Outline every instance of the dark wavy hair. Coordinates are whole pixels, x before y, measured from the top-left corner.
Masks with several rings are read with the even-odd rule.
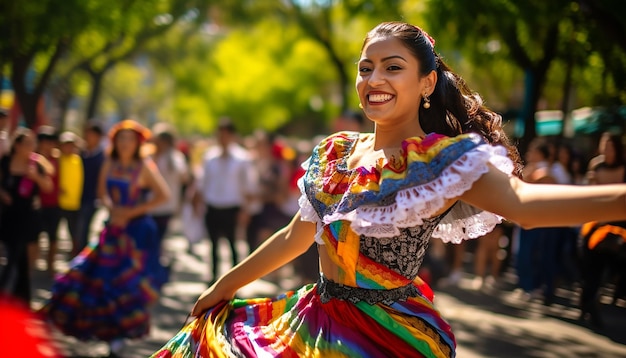
[[[420,104],[419,113],[419,119],[422,129],[427,133],[435,133],[451,136],[472,132],[480,134],[488,143],[501,145],[506,148],[510,159],[515,163],[514,174],[520,176],[522,165],[519,153],[505,133],[502,127],[502,117],[485,106],[480,95],[469,88],[460,76],[453,72],[450,68],[434,50],[434,40],[420,28],[403,22],[385,22],[378,25],[367,34],[362,47],[375,38],[393,37],[401,41],[404,45],[418,60],[420,75],[425,76],[435,70],[437,74],[437,81],[434,91],[430,96],[431,106],[427,109]]]

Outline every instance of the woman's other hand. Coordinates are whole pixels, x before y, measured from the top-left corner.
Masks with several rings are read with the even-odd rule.
[[[110,222],[113,226],[122,227],[126,226],[130,220],[134,218],[134,212],[132,208],[124,207],[115,207],[111,210],[110,217]]]
[[[216,305],[222,301],[227,301],[232,299],[235,295],[235,291],[227,288],[225,284],[219,281],[206,290],[200,295],[193,308],[191,314],[196,317],[198,316],[208,309]]]

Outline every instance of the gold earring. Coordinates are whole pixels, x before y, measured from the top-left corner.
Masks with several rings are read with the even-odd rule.
[[[424,103],[423,104],[423,108],[428,109],[430,108],[430,100],[428,95],[426,94],[424,94],[423,99]]]
[[[359,103],[358,106],[360,109],[363,109],[363,107],[362,103]]]

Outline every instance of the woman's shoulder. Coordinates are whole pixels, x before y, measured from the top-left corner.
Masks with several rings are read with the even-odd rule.
[[[324,158],[329,160],[338,159],[349,155],[356,142],[366,137],[369,134],[363,134],[358,132],[346,131],[342,131],[331,134],[319,140],[313,150],[312,157]]]
[[[339,131],[326,136],[319,140],[318,141],[317,147],[327,147],[330,145],[343,145],[351,143],[356,141],[363,137],[374,134],[368,133],[363,133],[352,131]]]
[[[480,135],[473,133],[463,134],[452,137],[435,133],[431,133],[424,136],[411,137],[404,140],[402,144],[402,150],[404,158],[408,163],[419,162],[424,164],[429,163],[448,163],[456,160],[470,152],[478,149],[482,147],[488,146],[486,142]]]
[[[436,147],[449,146],[460,142],[463,143],[478,145],[487,143],[486,142],[483,137],[476,133],[466,133],[453,136],[449,136],[432,132],[424,136],[416,136],[407,138],[404,142],[413,143],[419,143],[421,147],[426,149]]]

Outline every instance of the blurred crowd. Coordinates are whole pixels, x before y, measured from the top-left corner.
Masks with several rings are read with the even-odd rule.
[[[208,277],[215,281],[224,262],[232,266],[243,259],[235,244],[244,240],[251,252],[273,233],[288,223],[297,211],[300,194],[298,179],[305,173],[301,166],[320,138],[291,138],[259,130],[247,136],[240,136],[233,121],[224,117],[219,122],[214,135],[207,138],[180,138],[171,124],[159,123],[152,127],[152,137],[142,145],[141,154],[153,160],[170,190],[169,200],[150,211],[158,228],[159,244],[174,232],[170,226],[173,218],[181,219],[181,234],[188,238],[190,252],[194,252],[194,243],[210,239],[211,253],[205,253]],[[20,128],[9,133],[6,113],[0,111],[0,241],[3,245],[0,284],[0,292],[20,299],[27,307],[31,299],[31,275],[37,261],[44,252],[45,269],[52,275],[60,270],[54,263],[71,260],[94,239],[94,214],[101,208],[97,188],[100,169],[109,152],[110,141],[100,123],[88,122],[81,133],[62,131],[50,126],[41,126],[33,130]],[[602,321],[598,306],[598,294],[601,287],[612,286],[613,304],[626,298],[626,227],[623,223],[589,223],[581,227],[546,228],[526,230],[505,221],[492,232],[477,240],[457,245],[449,245],[437,240],[432,241],[420,275],[434,287],[458,284],[461,278],[471,277],[473,289],[496,287],[504,271],[516,274],[519,295],[528,299],[541,298],[546,305],[553,304],[556,286],[565,285],[581,290],[581,318],[600,326]],[[607,133],[602,136],[594,153],[584,153],[570,143],[542,138],[533,141],[524,155],[526,164],[523,177],[528,182],[591,185],[626,182],[626,164],[621,135]],[[314,282],[319,274],[314,247],[294,263],[295,273],[304,281]],[[331,131],[351,130],[364,131],[366,125],[359,113],[345,112],[332,123]],[[72,246],[68,253],[57,250],[58,232],[64,232]],[[229,243],[230,255],[223,258],[217,249],[221,240]]]

